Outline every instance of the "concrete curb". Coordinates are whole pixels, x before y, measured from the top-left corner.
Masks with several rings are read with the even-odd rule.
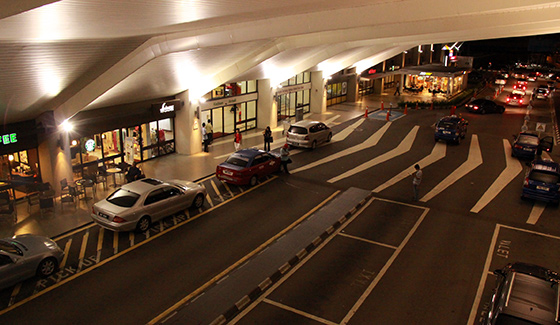
[[[287,273],[329,237],[348,220],[374,196],[372,191],[368,196],[361,201],[352,209],[343,216],[339,218],[336,222],[325,230],[322,234],[317,237],[308,245],[300,251],[271,275],[265,279],[256,287],[238,301],[225,312],[209,324],[214,325],[218,325],[225,324],[230,321],[245,308],[253,302],[270,287],[277,282]]]

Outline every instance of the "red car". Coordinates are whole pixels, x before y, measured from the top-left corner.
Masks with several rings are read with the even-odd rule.
[[[244,149],[231,154],[226,161],[218,165],[216,169],[216,176],[219,180],[236,185],[249,185],[253,186],[257,184],[258,179],[275,172],[280,169],[280,156],[262,150],[254,149]]]

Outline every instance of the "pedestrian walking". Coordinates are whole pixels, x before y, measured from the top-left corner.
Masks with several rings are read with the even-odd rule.
[[[281,166],[284,170],[285,173],[290,174],[290,173],[288,170],[288,164],[292,162],[289,156],[290,155],[289,150],[289,146],[287,143],[280,149],[281,161]]]
[[[241,147],[242,137],[242,136],[239,129],[238,128],[235,130],[234,137],[234,143],[235,151],[239,151],[240,147]]]
[[[208,152],[208,137],[205,125],[203,122],[201,130],[202,134],[203,144],[204,148],[203,149],[204,152]]]
[[[266,151],[270,151],[270,145],[273,141],[272,133],[270,128],[268,125],[264,131],[263,130],[264,142],[264,150]]]
[[[398,80],[396,84],[396,89],[394,93],[394,96],[398,96],[396,95],[400,96],[400,83]]]
[[[210,120],[208,120],[208,121],[205,128],[206,128],[206,132],[208,139],[208,144],[211,144],[213,141],[213,127]]]
[[[412,180],[413,185],[413,189],[414,195],[413,199],[414,201],[418,201],[419,186],[422,180],[423,173],[418,164],[417,163],[414,167],[416,171],[412,174],[413,176],[413,182]]]

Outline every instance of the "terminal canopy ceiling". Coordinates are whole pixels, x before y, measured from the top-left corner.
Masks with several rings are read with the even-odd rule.
[[[245,80],[268,79],[275,85],[303,71],[323,71],[324,77],[354,65],[359,72],[417,45],[556,33],[560,32],[560,1],[526,0],[522,1],[502,0],[485,1],[479,0],[345,0],[92,0],[0,0],[0,112],[4,124],[36,118],[44,111],[53,110],[58,121],[72,116],[79,111],[171,96],[187,90],[191,99],[195,99],[223,83]]]

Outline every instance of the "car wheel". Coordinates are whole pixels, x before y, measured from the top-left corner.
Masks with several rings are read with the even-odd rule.
[[[484,114],[486,113],[484,109],[482,109],[481,112],[481,114],[485,115]]]
[[[42,260],[39,265],[37,269],[37,275],[41,277],[48,277],[56,272],[56,271],[58,267],[58,263],[56,259],[52,257],[50,257]]]
[[[312,150],[316,149],[317,145],[317,141],[315,139],[312,143],[311,148]]]
[[[136,228],[137,232],[147,232],[151,225],[151,221],[150,217],[146,216],[143,216],[138,222]]]
[[[332,138],[332,133],[329,133],[328,137],[327,138],[326,142],[330,142]]]
[[[197,194],[194,199],[192,205],[192,207],[197,208],[197,209],[202,207],[204,203],[204,195],[202,194]]]
[[[258,179],[256,175],[253,175],[250,179],[249,184],[250,186],[254,186],[257,185]]]
[[[503,114],[505,112],[505,108],[503,106],[500,110],[500,114]]]

